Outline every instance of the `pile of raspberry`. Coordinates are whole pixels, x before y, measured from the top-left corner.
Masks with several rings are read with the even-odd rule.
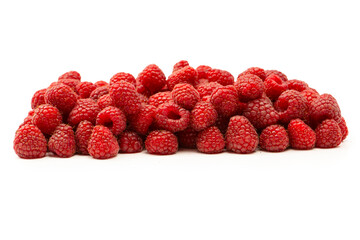
[[[320,94],[305,82],[300,80],[289,80],[285,74],[276,70],[266,70],[256,67],[252,67],[239,74],[236,79],[227,71],[203,65],[193,69],[186,60],[182,60],[174,65],[172,74],[167,77],[157,65],[151,64],[135,77],[129,73],[119,72],[112,77],[109,82],[102,81],[94,82],[82,81],[79,73],[75,71],[66,72],[48,87],[35,92],[31,101],[31,110],[15,133],[14,150],[19,157],[28,159],[39,158],[50,155],[66,158],[76,154],[89,155],[97,159],[106,159],[114,157],[119,153],[136,153],[145,150],[151,154],[165,155],[176,153],[179,148],[197,149],[199,152],[212,154],[226,151],[245,154],[254,152],[258,149],[273,152],[282,152],[289,148],[301,150],[309,150],[315,148],[335,148],[347,137],[348,131],[345,120],[342,116],[336,99],[330,94]]]

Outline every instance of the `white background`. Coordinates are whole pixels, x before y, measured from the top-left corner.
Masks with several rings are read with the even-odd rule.
[[[359,123],[358,102],[360,41],[359,30],[359,17],[357,1],[173,1],[73,1],[1,1],[0,5],[1,139],[0,182],[0,239],[177,239],[360,239],[360,200]],[[89,157],[74,157],[69,159],[45,158],[38,160],[21,160],[13,153],[12,144],[15,131],[30,109],[30,101],[34,91],[46,87],[60,75],[69,70],[79,70],[83,81],[109,80],[113,74],[123,71],[136,75],[148,64],[157,63],[168,76],[174,63],[185,58],[195,67],[201,64],[228,70],[235,76],[250,66],[281,70],[291,79],[296,78],[307,82],[321,93],[332,93],[337,99],[351,131],[348,139],[338,148],[329,150],[295,151],[290,150],[279,154],[260,152],[249,155],[229,154],[207,155],[189,151],[182,151],[172,156],[153,156],[146,153],[119,156],[107,161],[94,160]]]

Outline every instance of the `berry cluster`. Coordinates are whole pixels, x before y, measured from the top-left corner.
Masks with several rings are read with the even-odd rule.
[[[109,82],[99,81],[94,83],[82,81],[79,72],[71,71],[62,75],[48,87],[35,92],[31,101],[31,110],[15,134],[14,149],[17,155],[22,158],[42,158],[49,152],[59,157],[70,157],[76,154],[89,155],[97,159],[105,159],[113,157],[120,153],[131,153],[140,152],[145,148],[148,153],[163,155],[176,153],[179,148],[194,148],[203,153],[220,153],[226,150],[236,153],[252,153],[259,149],[274,152],[280,152],[290,148],[304,150],[315,148],[335,148],[348,136],[348,130],[336,99],[330,94],[320,94],[303,81],[297,80],[289,80],[285,74],[276,70],[265,70],[254,66],[239,74],[236,80],[230,72],[203,65],[196,68],[191,67],[188,62],[183,60],[175,64],[171,75],[167,77],[157,65],[153,64],[146,67],[136,78],[131,74],[122,72],[115,74]]]

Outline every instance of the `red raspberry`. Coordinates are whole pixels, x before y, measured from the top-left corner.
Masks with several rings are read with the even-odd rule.
[[[138,93],[137,96],[138,94],[141,104],[144,104],[142,105],[146,104],[145,105],[148,104],[148,97],[145,96],[145,95]]]
[[[76,86],[81,83],[81,81],[76,79],[60,79],[59,78],[58,83],[61,83],[70,87],[72,87],[70,88],[74,91],[76,91]]]
[[[110,80],[110,85],[111,85],[122,80],[130,83],[134,85],[135,87],[136,83],[136,80],[132,74],[123,72],[118,72],[120,73],[116,73]]]
[[[143,141],[137,133],[130,131],[125,131],[119,135],[118,142],[120,148],[120,152],[125,153],[132,153],[141,152],[143,149]]]
[[[109,106],[100,111],[96,118],[96,125],[103,125],[109,128],[114,135],[116,136],[118,135],[125,130],[126,126],[126,118],[123,112],[119,109],[115,107],[111,106]]]
[[[206,84],[210,83],[209,82],[207,79],[203,78],[200,79],[199,77],[197,81],[195,81],[194,86],[196,89],[197,89],[199,85]],[[214,83],[216,83],[215,81]],[[219,85],[221,85],[220,83]]]
[[[150,64],[152,65],[148,65],[141,73],[140,72],[137,78],[137,82],[145,87],[145,89],[149,90],[151,94],[153,94],[158,92],[163,88],[166,83],[166,76],[158,66],[154,64]]]
[[[50,138],[48,143],[49,149],[52,152],[58,156],[63,158],[67,158],[72,156],[75,154],[76,150],[76,143],[74,133],[72,127],[68,125],[64,124],[60,124],[55,130],[53,134]]]
[[[213,91],[222,86],[222,85],[216,82],[208,82],[210,83],[199,84],[196,88],[200,96],[200,98],[211,95],[213,92]]]
[[[47,89],[45,94],[44,96],[46,104],[50,104],[54,106],[60,110],[64,115],[67,115],[74,107],[77,101],[77,95],[69,86],[62,84],[58,84],[54,86]]]
[[[212,103],[211,102],[211,95],[206,95],[208,96],[203,96],[205,97],[201,98],[201,101],[206,102]]]
[[[172,95],[170,91],[166,91],[164,92],[160,92],[153,95],[148,99],[148,104],[152,105],[156,107],[164,103],[173,102]]]
[[[86,120],[81,122],[80,122],[77,128],[75,133],[75,137],[76,143],[77,153],[84,155],[89,155],[88,150],[88,144],[94,127],[92,123]]]
[[[110,95],[114,101],[116,106],[118,107],[127,115],[135,114],[139,112],[141,108],[141,102],[137,92],[136,92],[135,88],[132,84],[125,81],[120,81],[110,86]]]
[[[342,134],[342,141],[344,141],[348,134],[348,130],[345,119],[344,120],[343,116],[338,124],[341,130]]]
[[[182,68],[189,66],[189,65],[188,61],[184,60],[182,60],[178,62],[174,65],[173,69],[173,73],[174,72],[181,69]]]
[[[200,96],[198,92],[192,85],[185,83],[181,83],[176,85],[175,86],[171,93],[172,93],[172,97],[175,103],[188,110],[189,110],[193,109],[196,103],[200,100]]]
[[[115,106],[115,104],[113,100],[110,95],[111,94],[106,94],[102,96],[97,100],[97,103],[99,107],[101,110],[107,107],[111,106]]]
[[[225,146],[225,142],[224,138],[222,134],[218,128],[214,126],[212,126],[198,133],[196,140],[196,144],[197,150],[203,153],[212,154],[219,153],[223,151]]]
[[[246,102],[252,100],[259,98],[263,95],[264,91],[264,84],[261,78],[255,75],[249,74],[247,74],[243,75],[241,73],[234,85],[236,89],[239,96],[240,101]]]
[[[146,139],[145,143],[145,147],[148,152],[148,153],[152,154],[163,155],[167,155],[176,153],[178,149],[178,141],[176,136],[171,132],[164,130],[157,130],[150,132]]]
[[[81,98],[89,98],[92,92],[96,89],[96,85],[90,82],[80,82],[76,87],[75,89],[78,94],[80,97]]]
[[[322,94],[310,104],[310,119],[313,126],[316,126],[326,119],[335,119],[338,123],[341,119],[341,113],[340,109],[336,100],[332,95],[328,94]]]
[[[287,86],[286,82],[282,82],[284,81],[278,76],[279,75],[273,74],[266,78],[264,83],[266,95],[272,100],[275,101],[281,93],[287,90]]]
[[[314,131],[306,124],[301,120],[299,119],[294,119],[292,120],[291,120],[288,126],[288,132],[290,143],[291,148],[296,149],[303,150],[307,150],[311,149],[315,147],[316,137],[316,135]]]
[[[287,90],[280,95],[274,105],[276,110],[278,111],[280,116],[279,120],[284,124],[289,124],[290,120],[298,118],[303,119],[307,119],[308,117],[308,107],[307,103],[305,99],[301,94],[301,93],[295,90]]]
[[[36,126],[29,124],[24,124],[16,131],[15,138],[13,143],[13,147],[16,153],[20,158],[31,159],[37,158],[41,158],[45,156],[47,151],[47,142],[45,137],[40,130]]]
[[[32,98],[31,103],[31,108],[34,109],[40,105],[43,104],[45,104],[45,101],[44,96],[47,89],[43,89],[36,91]]]
[[[209,82],[217,82],[224,86],[229,85],[233,85],[234,83],[234,78],[231,73],[228,72],[228,71],[217,69],[211,69],[207,71],[207,78]]]
[[[230,120],[226,133],[225,137],[226,141],[226,146],[227,150],[237,153],[241,153],[243,154],[247,153],[251,153],[255,151],[258,145],[259,141],[258,136],[256,130],[247,118],[243,116],[232,116]]]
[[[177,133],[178,140],[179,142],[179,146],[183,148],[193,149],[196,148],[196,143],[197,131],[190,127],[189,127],[183,131]]]
[[[198,102],[195,106],[193,110],[191,111],[190,122],[192,128],[197,131],[201,131],[215,124],[216,120],[218,116],[217,112],[215,108],[211,103],[207,102]]]
[[[300,80],[292,79],[294,80],[290,80],[286,82],[286,83],[288,87],[288,89],[293,90],[295,90],[301,92],[309,88],[308,84],[305,82]]]
[[[34,125],[32,119],[33,119],[34,111],[35,110],[30,110],[28,113],[27,117],[25,118],[23,122],[19,127],[19,128],[24,125],[27,124]]]
[[[129,121],[131,128],[141,135],[146,135],[148,132],[149,128],[153,122],[155,117],[156,111],[156,107],[155,107],[151,105],[143,105],[141,109],[138,114],[133,115],[129,115]]]
[[[88,151],[91,156],[96,159],[106,159],[114,157],[118,154],[119,150],[119,148],[118,141],[107,127],[100,125],[96,126],[95,126],[92,132],[89,142],[88,147]]]
[[[110,85],[108,83],[102,80],[98,81],[93,84],[98,88],[99,87],[104,87],[104,86],[108,87]]]
[[[265,77],[267,77],[265,72],[264,69],[257,67],[253,67],[249,68],[243,72],[238,75],[238,78],[242,76],[250,74],[254,75],[258,77],[263,81],[267,78]]]
[[[33,124],[37,126],[44,134],[51,135],[58,125],[62,123],[62,117],[60,111],[55,107],[49,104],[44,104],[39,106],[35,109],[34,114],[32,120]]]
[[[161,105],[157,108],[157,109],[155,117],[155,122],[159,128],[167,130],[172,132],[176,132],[185,130],[189,125],[190,119],[190,112],[187,110],[174,103],[166,103]]]
[[[222,133],[223,134],[225,135],[227,130],[230,119],[230,117],[227,117],[219,115],[215,123],[215,126],[219,128],[219,129]]]
[[[68,72],[67,72],[63,74],[58,78],[59,80],[64,79],[74,79],[81,80],[81,77],[79,73],[75,71],[70,71]]]
[[[286,75],[279,71],[275,70],[265,70],[266,77],[265,79],[272,74],[274,74],[280,77],[284,82],[288,81],[288,79]]]
[[[196,70],[198,73],[198,78],[200,79],[204,79],[202,78],[206,79],[207,77],[207,72],[213,68],[209,67],[211,66],[201,65],[197,67]]]
[[[98,101],[99,98],[107,94],[109,94],[109,87],[107,86],[100,86],[102,87],[97,87],[96,89],[91,92],[90,97],[92,99],[95,101]]]
[[[177,71],[172,73],[168,78],[167,81],[168,89],[171,90],[173,89],[176,84],[183,83],[187,83],[193,85],[194,85],[198,78],[197,71],[193,68],[189,66],[182,68]]]
[[[273,152],[280,152],[286,150],[286,149],[289,145],[289,138],[287,132],[283,126],[277,125],[271,125],[264,129],[260,135],[259,140],[259,145],[263,150]]]
[[[302,91],[301,93],[303,97],[307,100],[308,106],[310,106],[311,102],[318,98],[321,95],[314,89],[309,88],[307,89]]]
[[[79,99],[76,104],[75,106],[70,113],[68,119],[68,123],[72,126],[76,126],[82,121],[87,120],[94,124],[95,124],[96,117],[100,111],[100,109],[97,104],[93,99],[87,98],[85,99]]]
[[[234,86],[230,85],[231,86],[223,86],[218,88],[212,93],[210,101],[213,104],[219,115],[224,115],[222,116],[230,117],[238,113],[239,109],[239,104],[238,95],[236,90]]]
[[[263,97],[258,99],[250,101],[247,105],[243,112],[243,115],[249,119],[249,120],[257,130],[260,130],[270,125],[278,123],[279,115],[275,110],[271,102],[267,97]]]
[[[321,148],[334,148],[341,144],[342,138],[342,133],[340,128],[337,122],[333,119],[327,119],[323,121],[317,126],[317,127],[315,131],[316,133],[316,147]]]

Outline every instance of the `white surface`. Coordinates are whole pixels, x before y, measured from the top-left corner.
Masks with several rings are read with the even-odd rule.
[[[45,1],[1,1],[0,6],[1,35],[0,39],[1,103],[0,218],[0,239],[275,239],[360,239],[360,198],[359,194],[360,168],[358,153],[360,135],[358,105],[360,39],[358,28],[360,19],[355,1],[300,1],[249,1],[243,4],[236,1],[183,1],[179,2],[161,1],[100,1],[63,1],[56,3]],[[182,151],[172,156],[160,157],[147,154],[120,155],[115,159],[99,161],[86,157],[75,157],[68,159],[48,158],[27,161],[17,158],[12,149],[14,132],[30,108],[30,99],[35,91],[47,86],[61,74],[69,70],[79,70],[84,81],[108,80],[116,72],[125,71],[137,75],[147,64],[156,63],[169,75],[174,63],[186,58],[193,67],[202,64],[229,70],[234,76],[251,66],[282,70],[290,78],[302,79],[322,93],[328,92],[336,97],[349,126],[350,136],[340,147],[331,150],[291,151],[275,154],[260,152],[249,155],[223,154],[207,155],[189,151]]]

